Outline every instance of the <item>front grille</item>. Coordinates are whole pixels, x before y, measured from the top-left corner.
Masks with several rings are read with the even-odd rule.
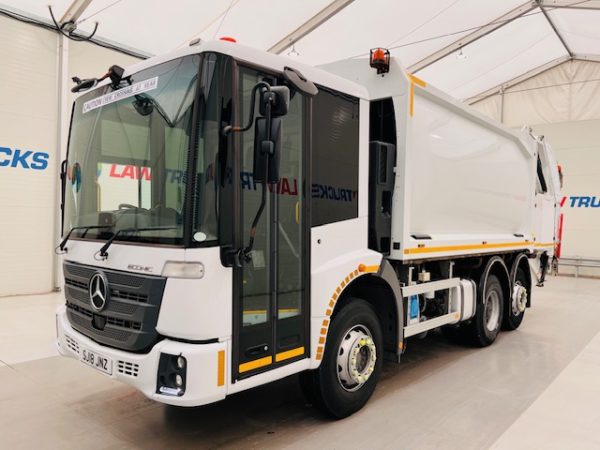
[[[117,369],[119,373],[127,375],[133,377],[137,377],[139,372],[139,366],[137,363],[133,363],[128,361],[119,360],[117,363]]]
[[[87,283],[78,281],[73,279],[67,278],[65,280],[65,284],[67,285],[76,287],[82,289],[88,289],[88,285]]]
[[[147,295],[128,292],[121,290],[111,289],[111,297],[120,298],[120,299],[131,300],[140,303],[147,303],[148,299]]]
[[[94,267],[68,262],[64,262],[65,292],[68,319],[74,328],[94,341],[120,349],[139,352],[148,351],[158,338],[156,327],[161,301],[166,281],[164,277],[131,274],[110,270],[99,269]],[[92,308],[88,287],[92,276],[98,272],[104,273],[108,284],[109,296],[103,309],[99,312]]]

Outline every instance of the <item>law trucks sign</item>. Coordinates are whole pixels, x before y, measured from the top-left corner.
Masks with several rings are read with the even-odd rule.
[[[49,153],[31,150],[24,150],[16,148],[6,147],[0,146],[0,168],[24,169],[31,170],[44,170],[48,167]]]
[[[564,196],[560,202],[561,207],[578,208],[600,208],[600,195],[596,196]]]

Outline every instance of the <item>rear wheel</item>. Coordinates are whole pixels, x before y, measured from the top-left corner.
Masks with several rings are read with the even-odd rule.
[[[519,327],[523,319],[527,303],[529,283],[524,270],[518,267],[515,277],[513,291],[505,312],[504,314],[503,329],[508,330],[514,330]]]
[[[488,275],[483,291],[479,297],[477,303],[475,315],[467,328],[469,337],[472,343],[477,346],[482,347],[488,346],[494,342],[499,332],[502,321],[503,315],[504,295],[501,283],[495,275]]]
[[[381,328],[376,314],[370,304],[361,299],[352,298],[333,319],[330,327],[323,359],[319,369],[301,375],[301,386],[307,397],[313,404],[335,418],[344,418],[361,409],[373,393],[381,372],[383,344]]]

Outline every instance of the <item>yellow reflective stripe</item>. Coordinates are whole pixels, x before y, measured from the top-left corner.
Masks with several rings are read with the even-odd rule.
[[[306,352],[304,347],[300,347],[294,349],[279,353],[276,356],[276,362],[278,362],[298,356],[302,355]]]
[[[410,84],[409,91],[409,113],[411,117],[414,115],[414,83],[411,82]]]
[[[466,250],[486,249],[516,247],[526,248],[529,244],[529,242],[511,242],[513,243],[483,244],[455,245],[451,246],[429,247],[412,248],[404,250],[404,254],[414,254],[429,253],[442,252]]]
[[[555,243],[554,242],[551,242],[547,243],[535,243],[534,246],[537,247],[550,247],[555,245]]]
[[[244,313],[242,314],[266,314],[268,310],[246,310],[242,312]],[[281,313],[299,312],[299,308],[282,308],[278,310]]]
[[[247,362],[239,365],[239,372],[242,373],[262,367],[272,364],[272,356],[269,356]]]
[[[426,83],[419,78],[409,73],[407,73],[408,78],[410,82],[409,91],[409,115],[412,117],[414,114],[414,97],[415,95],[414,86],[417,85],[422,88],[426,88]]]
[[[423,88],[427,86],[426,82],[414,75],[410,73],[407,73],[407,75],[410,81],[415,84]]]
[[[225,352],[226,351],[222,350],[218,352],[218,365],[217,382],[217,386],[223,386],[225,383]]]

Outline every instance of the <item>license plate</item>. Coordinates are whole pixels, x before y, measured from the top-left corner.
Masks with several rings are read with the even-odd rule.
[[[80,356],[80,361],[99,371],[112,376],[112,365],[113,363],[111,359],[85,348],[82,348]]]

